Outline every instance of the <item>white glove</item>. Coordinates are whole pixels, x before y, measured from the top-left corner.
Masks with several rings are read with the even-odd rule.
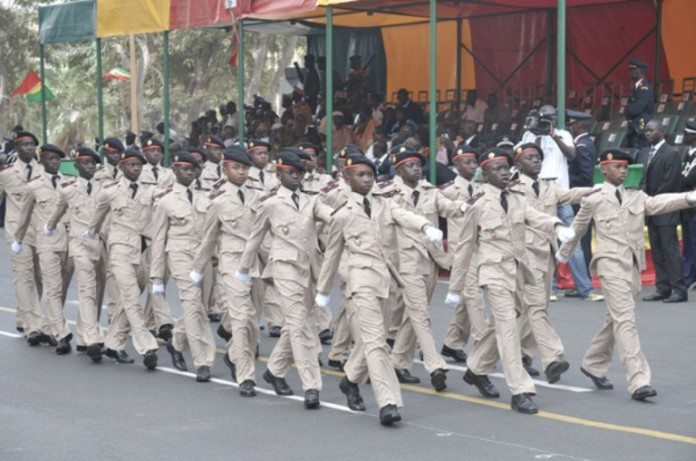
[[[82,237],[93,240],[97,240],[98,238],[98,234],[87,231],[82,235]]]
[[[49,237],[53,235],[55,231],[55,229],[52,229],[48,227],[48,224],[44,224],[43,229],[43,233],[45,236],[49,236]]]
[[[563,243],[565,243],[571,241],[575,236],[575,232],[572,228],[562,227],[560,226],[556,228],[556,235],[558,239],[559,240]]]
[[[250,282],[252,277],[251,276],[249,272],[243,273],[237,271],[235,274],[236,279],[240,281],[241,282]]]
[[[13,241],[11,245],[11,249],[13,253],[17,254],[21,252],[23,248],[21,242]]]
[[[203,275],[195,270],[192,270],[189,274],[189,276],[192,282],[197,285],[203,280]]]
[[[164,294],[165,292],[165,288],[164,284],[160,283],[156,284],[153,284],[152,287],[152,293],[155,294]]]
[[[555,259],[560,263],[564,263],[564,264],[568,263],[568,259],[564,257],[560,254],[560,251],[557,251],[555,255]]]
[[[461,297],[458,293],[449,291],[447,294],[444,302],[448,305],[457,305],[461,302]]]
[[[328,305],[329,301],[329,295],[326,295],[321,293],[317,293],[315,297],[315,302],[319,307],[324,308]]]
[[[460,210],[463,214],[469,207],[469,206],[465,201],[460,207]]]
[[[686,198],[690,205],[694,206],[695,204],[696,206],[696,190],[687,193]]]
[[[443,232],[439,229],[431,225],[425,227],[424,231],[429,242],[432,243],[440,243],[443,239]]]

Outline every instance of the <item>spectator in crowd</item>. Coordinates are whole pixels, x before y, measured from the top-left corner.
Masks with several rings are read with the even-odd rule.
[[[644,148],[648,146],[647,133],[645,133],[646,124],[652,118],[654,102],[653,92],[649,85],[646,77],[647,63],[634,59],[630,59],[630,66],[629,75],[633,85],[625,112],[628,122],[627,143],[628,147]]]
[[[313,113],[318,102],[318,98],[321,88],[320,77],[315,65],[315,56],[311,54],[306,54],[304,60],[304,69],[300,69],[299,64],[294,62],[295,69],[297,70],[298,78],[303,85],[303,89],[305,100]]]
[[[484,101],[478,99],[478,94],[476,89],[472,89],[467,92],[467,96],[464,108],[462,112],[462,119],[465,121],[471,121],[477,124],[482,124],[484,121],[484,114],[488,106]]]
[[[365,105],[361,110],[358,116],[358,120],[355,126],[353,139],[355,144],[363,151],[367,151],[374,141],[374,132],[379,123],[372,116],[372,107]]]
[[[499,104],[497,94],[493,92],[488,95],[487,100],[487,106],[488,106],[484,112],[484,124],[483,131],[487,132],[506,133],[510,126],[510,112],[508,107],[505,103]]]
[[[478,148],[480,147],[480,141],[477,129],[478,129],[478,125],[473,121],[468,120],[463,123],[462,126],[461,136],[465,145]]]
[[[406,120],[410,120],[417,124],[422,124],[426,122],[421,106],[410,99],[409,92],[404,88],[400,88],[397,93],[397,98],[399,105],[396,110],[402,109]]]

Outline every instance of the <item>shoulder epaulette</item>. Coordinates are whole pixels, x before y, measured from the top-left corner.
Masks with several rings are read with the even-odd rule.
[[[332,216],[334,215],[349,202],[347,201],[340,205],[332,211],[330,215]]]
[[[509,186],[507,190],[510,192],[521,194],[523,194],[524,196],[525,192],[524,191],[516,188],[514,188],[510,189]]]
[[[338,182],[337,180],[333,180],[330,182],[321,189],[321,192],[326,193],[330,192],[332,190],[338,187]]]
[[[141,181],[140,180],[140,184],[145,185],[150,185],[157,186],[158,184],[157,182]]]
[[[245,184],[245,187],[248,189],[256,190],[260,191],[264,191],[264,189],[263,188],[254,186],[249,184]]]
[[[466,202],[468,205],[472,205],[478,200],[486,194],[482,191],[480,191],[467,200]]]
[[[269,190],[264,196],[260,198],[261,203],[262,202],[276,195],[278,189],[276,188],[272,188],[274,189]]]
[[[33,177],[26,182],[28,183],[38,180],[36,179],[40,179],[40,176],[35,176]]]
[[[161,190],[155,194],[154,193],[154,198],[157,199],[163,197],[172,191],[172,187],[170,186],[166,188],[162,190]]]
[[[302,190],[302,192],[308,195],[316,195],[320,192],[316,191]]]
[[[436,187],[436,186],[426,181],[424,181],[420,183],[421,188],[424,189],[432,189]]]
[[[391,179],[383,181],[377,183],[377,186],[381,189],[385,188],[393,184],[394,181]]]
[[[253,181],[259,182],[260,180],[257,178],[255,178],[250,176],[246,179]]]
[[[226,191],[226,189],[218,189],[220,188],[213,190],[209,195],[209,199],[212,200],[225,193]]]
[[[65,181],[60,184],[62,188],[64,188],[76,183],[78,181],[75,179],[70,179],[66,181]]]
[[[219,180],[212,184],[212,189],[217,189],[219,188],[227,182],[227,178],[223,178]]]
[[[119,183],[117,182],[119,181],[114,181],[110,183],[103,186],[104,188],[108,188],[113,186]]]
[[[373,192],[373,195],[380,197],[389,198],[393,197],[393,196],[398,194],[401,193],[401,189],[395,188],[390,190],[382,192]]]
[[[442,184],[439,187],[438,185],[439,189],[444,190],[448,188],[449,187],[454,184],[454,181],[449,181],[449,182]]]
[[[539,178],[540,180],[545,181],[556,181],[557,178],[553,177],[546,177],[544,178]]]

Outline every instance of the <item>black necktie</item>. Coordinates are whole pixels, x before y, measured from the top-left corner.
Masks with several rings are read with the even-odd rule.
[[[196,186],[195,186],[197,190],[200,190],[202,186],[200,179],[196,179],[195,181]]]
[[[507,215],[508,210],[508,206],[507,197],[508,192],[506,191],[502,191],[501,194],[500,202],[501,206],[504,210]]]
[[[243,191],[240,189],[239,189],[237,194],[242,204],[245,204],[245,199]]]
[[[90,181],[88,181],[86,190],[88,195],[91,195],[92,189],[92,185]]]
[[[363,201],[363,207],[366,214],[370,219],[371,217],[371,205],[368,199],[365,197]]]
[[[293,192],[291,196],[292,199],[297,209],[299,210],[299,195],[295,192]]]
[[[154,177],[155,177],[155,180],[158,180],[158,169],[155,165],[152,169]]]
[[[116,179],[118,171],[118,169],[115,165],[113,168],[113,179]]]
[[[187,188],[186,193],[187,191],[187,197],[189,202],[192,203],[193,203],[193,191],[192,193],[191,189]]]
[[[221,166],[218,162],[216,169],[217,177],[220,178],[221,176]]]
[[[414,190],[412,193],[413,202],[414,206],[417,206],[419,199],[420,192],[418,190]]]
[[[27,180],[28,182],[31,178],[33,170],[33,168],[31,164],[27,164]]]
[[[537,198],[539,197],[540,189],[540,187],[538,181],[534,181],[532,185],[532,187],[534,191]]]
[[[622,198],[621,193],[618,188],[617,190],[616,188],[615,195],[620,205],[622,204]]]
[[[473,195],[473,188],[472,184],[469,184],[467,188],[468,193],[469,197],[472,197]]]
[[[57,183],[59,178],[61,178],[57,175],[53,175],[51,179],[52,184],[54,189],[57,187]]]
[[[134,199],[137,193],[138,188],[138,184],[137,183],[133,183],[129,186],[131,190],[132,188],[132,198]]]
[[[264,181],[264,171],[262,170],[260,170],[259,175],[260,182],[263,184],[265,184]]]

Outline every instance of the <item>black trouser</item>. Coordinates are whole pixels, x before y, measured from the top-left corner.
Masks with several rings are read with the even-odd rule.
[[[683,276],[682,267],[682,258],[679,249],[676,226],[672,225],[661,226],[649,225],[648,227],[650,244],[652,249],[652,255],[655,268],[656,285],[656,289],[660,292],[666,293],[687,291]]]

